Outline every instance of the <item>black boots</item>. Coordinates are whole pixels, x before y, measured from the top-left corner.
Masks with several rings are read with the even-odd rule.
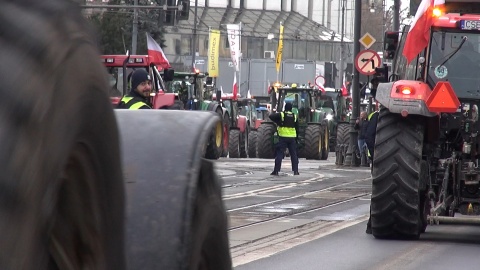
[[[274,171],[269,175],[273,175],[277,176],[280,174],[276,171]]]
[[[299,175],[299,173],[300,172],[296,171],[295,170],[294,175]]]

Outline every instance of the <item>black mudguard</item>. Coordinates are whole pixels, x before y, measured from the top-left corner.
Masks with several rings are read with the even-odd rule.
[[[198,269],[192,266],[198,258],[193,258],[192,252],[195,252],[195,241],[199,241],[194,228],[206,225],[195,224],[194,217],[198,207],[195,203],[199,196],[199,189],[213,187],[209,191],[217,199],[214,203],[217,208],[215,225],[217,229],[215,237],[222,240],[214,244],[221,250],[214,259],[223,261],[226,266],[231,265],[227,234],[226,215],[221,198],[221,187],[219,179],[209,161],[202,159],[213,125],[220,120],[214,112],[145,110],[116,110],[116,116],[120,130],[127,202],[126,248],[128,269]],[[210,175],[207,179],[201,175]]]

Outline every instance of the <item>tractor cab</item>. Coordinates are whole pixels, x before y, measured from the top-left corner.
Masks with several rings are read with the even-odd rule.
[[[194,110],[199,109],[203,100],[212,100],[213,93],[211,91],[207,93],[204,82],[206,77],[208,76],[208,73],[201,73],[197,68],[192,72],[173,72],[172,81],[166,82],[166,92],[175,94],[179,100],[183,102],[185,108],[190,110]]]
[[[110,94],[112,105],[115,106],[120,102],[122,96],[126,95],[130,89],[130,77],[134,70],[142,68],[146,70],[152,77],[152,82],[153,90],[151,94],[151,102],[154,109],[158,109],[173,108],[175,104],[175,100],[178,100],[174,94],[166,93],[165,81],[169,80],[173,71],[174,70],[165,69],[162,75],[160,74],[159,69],[154,63],[151,63],[148,55],[101,55],[101,59],[108,72],[110,85]]]

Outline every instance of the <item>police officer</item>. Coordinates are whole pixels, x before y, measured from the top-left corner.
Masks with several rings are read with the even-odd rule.
[[[288,102],[285,105],[284,112],[270,114],[269,118],[278,125],[278,132],[279,140],[275,147],[276,154],[275,161],[275,166],[273,171],[270,175],[278,175],[281,168],[281,164],[284,157],[284,153],[287,147],[289,149],[290,157],[291,157],[292,169],[295,175],[299,175],[298,168],[298,161],[296,144],[298,131],[298,120],[296,115],[292,111],[292,103]]]
[[[123,97],[118,105],[118,108],[123,109],[151,109],[152,107],[150,100],[150,94],[152,90],[152,81],[150,76],[145,69],[136,69],[131,76],[131,89],[129,93]]]

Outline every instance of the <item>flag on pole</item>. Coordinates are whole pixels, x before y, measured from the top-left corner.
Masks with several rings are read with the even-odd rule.
[[[347,96],[349,95],[348,90],[345,84],[345,82],[343,82],[343,84],[341,88],[341,92],[342,96]]]
[[[208,62],[208,72],[210,77],[218,77],[219,73],[218,64],[219,60],[219,56],[220,34],[220,30],[215,30],[211,29],[209,33],[209,41]]]
[[[241,33],[240,28],[240,24],[227,24],[226,27],[227,27],[227,31],[228,39],[230,50],[232,60],[235,71],[239,72],[240,70],[239,65],[241,52],[240,51],[240,37]]]
[[[238,86],[236,76],[236,72],[234,72],[233,88],[233,92],[232,90],[233,95],[233,99],[236,100],[237,100],[238,90]]]
[[[283,24],[280,24],[280,28],[279,41],[277,51],[276,65],[276,69],[277,73],[279,73],[282,59],[283,49],[283,38],[284,28]]]
[[[433,11],[434,7],[438,7],[445,4],[445,0],[422,0],[416,13],[406,38],[403,54],[406,58],[408,64],[428,45],[430,36],[430,28],[433,23]]]
[[[151,59],[151,63],[160,66],[164,69],[172,68],[171,67],[171,66],[163,51],[158,43],[147,33],[146,32],[147,39],[147,43],[148,55]]]

